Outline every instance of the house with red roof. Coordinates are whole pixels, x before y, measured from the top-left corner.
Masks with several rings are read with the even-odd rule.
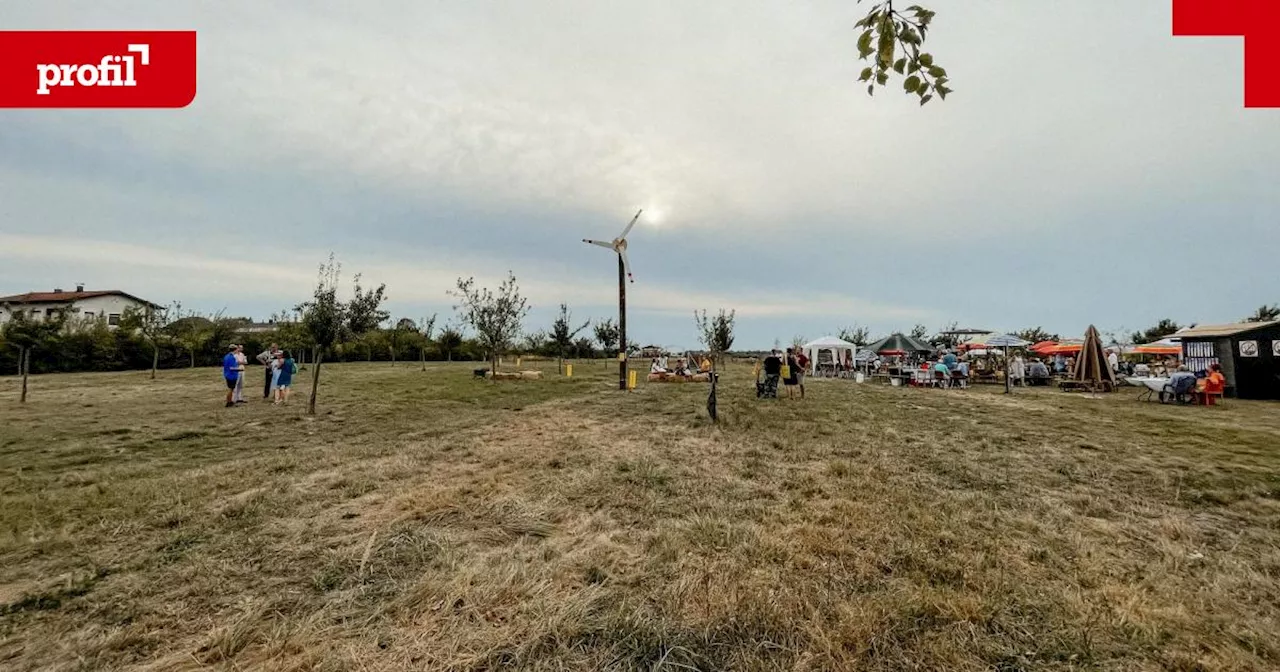
[[[125,311],[131,307],[146,310],[162,306],[120,290],[85,290],[84,285],[77,285],[74,291],[65,291],[59,287],[50,292],[32,292],[0,297],[0,324],[6,323],[14,312],[29,312],[33,317],[42,318],[69,310],[73,313],[85,318],[103,318],[110,327],[118,326]]]

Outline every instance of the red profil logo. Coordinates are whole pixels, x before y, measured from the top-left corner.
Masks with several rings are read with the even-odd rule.
[[[181,108],[190,104],[196,95],[196,33],[192,31],[0,31],[0,108]]]
[[[1224,36],[1244,38],[1245,108],[1280,108],[1280,0],[1173,0],[1173,35],[1178,36]]]

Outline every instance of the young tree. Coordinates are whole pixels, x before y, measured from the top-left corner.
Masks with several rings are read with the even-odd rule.
[[[420,338],[420,349],[419,347],[421,366],[421,370],[426,372],[426,352],[431,343],[437,317],[435,313],[429,318],[423,318],[420,322],[421,327],[418,333]]]
[[[616,321],[611,318],[595,323],[594,334],[595,338],[600,344],[603,351],[607,353],[612,352],[616,352],[619,338],[619,330]]]
[[[870,342],[869,337],[869,328],[855,324],[851,327],[846,327],[839,330],[838,337],[847,342],[860,346],[866,345]]]
[[[571,314],[566,304],[561,303],[559,315],[553,324],[550,334],[551,343],[555,347],[558,358],[558,371],[563,374],[563,361],[572,346],[576,336],[590,326],[590,320],[586,321],[575,328],[571,324]]]
[[[353,298],[346,302],[339,300],[337,292],[340,275],[340,265],[331,254],[327,262],[320,266],[318,282],[311,300],[301,304],[296,308],[302,315],[302,324],[315,349],[315,354],[312,385],[308,402],[307,413],[314,416],[315,412],[321,366],[325,355],[338,342],[348,335],[362,335],[387,319],[388,315],[381,307],[385,292],[385,285],[381,285],[375,290],[363,291],[359,283],[359,275],[355,277]]]
[[[167,340],[166,327],[169,321],[169,309],[165,308],[148,306],[143,308],[132,307],[126,308],[121,317],[121,327],[136,332],[151,345],[153,357],[150,378],[155,379],[158,366],[160,346]]]
[[[1243,322],[1266,322],[1280,319],[1280,304],[1276,304],[1268,306],[1264,304],[1260,307],[1251,315],[1244,319]]]
[[[18,362],[21,379],[20,403],[25,403],[28,395],[28,378],[30,367],[31,353],[33,349],[52,346],[67,322],[69,310],[50,312],[45,319],[38,319],[27,310],[15,309],[10,312],[10,318],[3,328],[3,341],[18,348]]]
[[[453,354],[459,350],[463,344],[464,337],[460,329],[456,326],[448,323],[441,331],[439,336],[436,342],[441,354],[448,362],[452,361]]]
[[[584,359],[592,359],[596,357],[596,353],[593,340],[585,335],[576,339],[573,344],[571,351],[573,357]]]
[[[1177,332],[1181,327],[1171,319],[1166,318],[1160,320],[1156,325],[1142,332],[1134,332],[1131,336],[1132,342],[1136,344],[1143,344],[1153,342]]]
[[[723,308],[713,317],[709,317],[705,308],[700,314],[694,310],[695,324],[699,332],[699,339],[708,352],[712,361],[713,369],[717,367],[723,355],[731,349],[734,339],[734,326],[736,314],[736,310],[730,310],[727,314]]]
[[[457,289],[449,293],[460,301],[453,309],[460,312],[461,319],[475,331],[477,341],[491,362],[493,372],[497,372],[501,355],[511,348],[521,329],[521,324],[529,309],[526,298],[520,295],[515,276],[509,272],[507,279],[502,282],[496,291],[476,286],[474,278],[457,279]]]
[[[932,54],[921,51],[930,24],[936,13],[914,4],[902,11],[896,10],[893,0],[874,1],[866,16],[854,25],[862,31],[856,43],[860,60],[868,61],[872,64],[862,70],[858,81],[868,83],[867,92],[872,96],[876,86],[886,86],[891,76],[890,71],[905,76],[903,87],[907,95],[917,95],[922,106],[932,100],[935,95],[944,100],[953,90],[947,86],[949,82],[946,70],[935,63]]]
[[[923,340],[927,337],[928,330],[926,326],[922,324],[916,324],[910,333],[911,337],[917,340]]]

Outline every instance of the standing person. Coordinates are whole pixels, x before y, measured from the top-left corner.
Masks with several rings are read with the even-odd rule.
[[[256,356],[257,361],[264,365],[265,376],[263,398],[265,400],[269,400],[271,396],[272,380],[272,367],[275,360],[275,355],[279,350],[276,343],[271,343],[268,349]]]
[[[224,379],[227,389],[225,407],[231,407],[235,406],[233,399],[234,392],[237,386],[240,377],[239,364],[235,356],[235,346],[231,345],[223,359],[222,366]]]
[[[794,354],[793,348],[786,348],[786,365],[788,369],[788,374],[783,382],[787,390],[788,398],[792,398],[794,393],[792,388],[799,384],[798,373],[799,366]]]
[[[1113,373],[1119,373],[1119,359],[1115,349],[1107,349],[1107,360],[1110,368]]]
[[[1026,368],[1025,362],[1021,354],[1016,354],[1010,365],[1010,376],[1013,385],[1020,386],[1025,386]]]
[[[296,371],[296,364],[290,353],[286,351],[280,353],[277,359],[281,362],[278,370],[276,384],[276,395],[275,404],[286,404],[290,393],[292,376]]]
[[[805,354],[803,349],[798,349],[796,355],[797,371],[796,376],[801,398],[805,398],[804,378],[808,370],[810,362],[809,358]]]
[[[274,358],[271,364],[271,369],[270,392],[273,399],[275,398],[280,376],[284,361],[284,351],[277,350]]]
[[[237,381],[233,396],[233,402],[236,404],[242,404],[246,403],[243,397],[243,389],[245,370],[246,370],[247,358],[243,351],[243,345],[237,344],[234,347],[234,353],[237,363]]]
[[[777,349],[774,349],[765,359],[763,364],[764,378],[764,383],[763,392],[761,396],[765,398],[777,398],[777,391],[782,365],[782,360]]]

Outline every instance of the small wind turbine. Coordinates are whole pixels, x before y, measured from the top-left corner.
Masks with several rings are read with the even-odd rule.
[[[619,290],[619,390],[628,390],[627,369],[626,310],[626,284],[628,280],[634,282],[630,271],[629,262],[626,254],[627,244],[626,237],[637,221],[643,210],[639,210],[619,236],[610,242],[587,239],[583,239],[583,242],[613,250],[618,256]]]

